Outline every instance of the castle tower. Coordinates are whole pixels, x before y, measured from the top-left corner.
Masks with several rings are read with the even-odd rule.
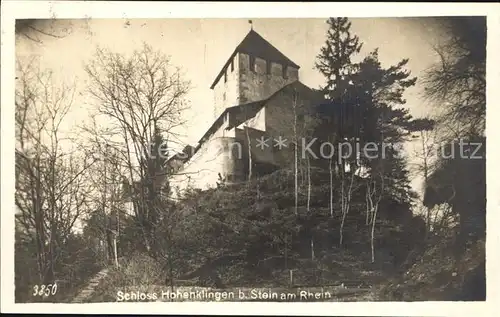
[[[211,87],[214,92],[214,118],[217,118],[226,108],[237,105],[243,104],[268,98],[275,92],[291,82],[298,80],[298,71],[300,67],[288,58],[256,32],[252,28],[242,42],[238,45],[225,64],[215,79]]]

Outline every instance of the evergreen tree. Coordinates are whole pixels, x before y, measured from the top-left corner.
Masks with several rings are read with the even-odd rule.
[[[357,183],[353,174],[362,166],[368,171],[367,186],[367,217],[370,212],[373,239],[378,206],[381,201],[398,210],[404,209],[408,211],[415,196],[409,185],[409,177],[405,159],[402,156],[401,144],[406,141],[410,133],[419,129],[419,125],[404,107],[406,102],[403,97],[405,90],[417,82],[405,68],[409,59],[404,59],[395,65],[384,69],[380,63],[377,48],[359,63],[353,63],[352,58],[360,52],[362,45],[358,37],[351,33],[351,24],[347,18],[333,18],[328,20],[329,28],[326,42],[319,55],[316,67],[325,76],[326,85],[321,88],[328,102],[319,108],[322,123],[317,128],[316,135],[324,140],[336,140],[341,142],[358,143],[362,153],[355,153],[345,160],[339,162],[341,187],[340,192],[342,217],[341,228],[341,242],[343,225],[353,199],[359,199],[359,195],[352,194],[360,188],[351,182]],[[364,153],[363,148],[369,143],[376,144],[376,152]],[[332,198],[331,206],[333,206],[333,193]],[[349,173],[345,168],[349,166]]]
[[[412,201],[415,197],[409,185],[409,178],[405,160],[401,157],[402,151],[401,146],[407,139],[416,126],[408,110],[402,106],[407,102],[403,97],[405,90],[416,84],[416,77],[410,77],[411,73],[403,68],[408,64],[408,59],[404,59],[395,65],[387,68],[383,68],[378,58],[378,49],[374,49],[359,65],[358,73],[353,76],[353,105],[358,108],[360,119],[356,129],[358,133],[357,137],[363,149],[369,144],[376,145],[376,153],[368,153],[364,150],[361,151],[359,164],[365,167],[370,171],[366,186],[367,194],[367,217],[372,219],[368,222],[371,226],[371,234],[372,262],[375,261],[375,252],[374,243],[377,218],[380,204],[385,204],[386,213],[395,210],[401,211],[410,209]],[[401,219],[401,215],[394,214],[390,217]]]
[[[410,137],[410,133],[420,128],[407,109],[402,107],[407,101],[403,98],[404,90],[416,84],[416,77],[410,77],[410,72],[405,70],[408,59],[403,59],[394,66],[383,68],[378,58],[378,50],[373,50],[359,65],[359,71],[353,78],[354,89],[357,93],[355,106],[359,107],[361,115],[361,122],[359,123],[358,136],[362,148],[369,143],[376,144],[377,152],[369,153],[361,153],[361,164],[372,170],[383,168],[384,172],[386,193],[397,196],[398,200],[406,204],[410,202],[413,195],[409,188],[408,172],[402,154],[401,145]]]
[[[351,57],[360,52],[362,45],[357,36],[351,34],[351,22],[345,17],[328,19],[327,23],[329,27],[325,44],[321,49],[320,53],[317,57],[316,68],[325,76],[326,84],[321,90],[328,102],[324,105],[320,105],[319,112],[320,120],[316,128],[315,135],[326,141],[344,141],[344,137],[346,130],[346,111],[348,102],[345,100],[351,85],[351,75],[357,71],[357,65],[352,62]],[[332,218],[334,214],[334,184],[333,169],[342,171],[342,202],[341,209],[344,220],[349,208],[350,192],[345,193],[344,188],[345,168],[345,164],[344,160],[334,162],[332,157],[329,159],[328,166],[330,177],[330,213]],[[352,186],[346,185],[349,192],[352,188]],[[341,244],[342,242],[342,232],[341,234]],[[351,176],[351,185],[353,180]]]
[[[327,37],[324,48],[322,47],[320,53],[317,57],[316,68],[326,77],[326,85],[321,88],[329,100],[340,103],[349,83],[349,75],[355,72],[356,66],[351,60],[352,56],[360,52],[362,46],[357,36],[351,34],[351,22],[345,17],[340,18],[330,18],[327,22],[329,29],[327,33]]]
[[[386,69],[382,67],[378,57],[378,50],[376,49],[367,56],[359,65],[359,72],[353,76],[353,86],[352,90],[356,93],[353,99],[353,104],[359,107],[362,120],[359,125],[359,133],[358,137],[364,142],[375,142],[382,141],[389,144],[397,144],[403,142],[409,134],[411,125],[413,119],[408,110],[401,106],[405,105],[406,101],[403,97],[404,91],[408,88],[415,85],[416,81],[416,77],[410,77],[410,72],[404,69],[408,62],[408,59],[404,59],[397,64]]]
[[[332,132],[338,140],[343,140],[349,129],[348,123],[352,122],[348,115],[352,109],[349,106],[353,98],[352,85],[352,76],[358,72],[358,65],[352,61],[353,57],[361,51],[362,44],[357,36],[351,33],[351,23],[347,18],[344,17],[340,18],[331,18],[326,21],[329,27],[327,34],[327,38],[324,45],[321,49],[320,53],[317,57],[316,68],[325,76],[326,84],[320,88],[327,100],[326,104],[321,106],[319,110],[323,118],[323,124],[317,128],[323,137],[330,139]]]

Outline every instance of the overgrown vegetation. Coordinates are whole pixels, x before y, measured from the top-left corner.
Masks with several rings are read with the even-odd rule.
[[[150,287],[192,285],[222,288],[239,287],[275,287],[348,285],[352,287],[373,287],[375,299],[402,300],[455,299],[482,299],[484,295],[485,184],[485,142],[484,129],[485,107],[485,44],[466,32],[484,34],[474,27],[456,29],[462,21],[450,20],[452,39],[437,50],[443,62],[429,70],[424,81],[429,102],[438,101],[443,113],[432,118],[413,118],[405,107],[404,92],[418,82],[405,68],[409,61],[405,59],[390,67],[382,66],[376,49],[353,63],[354,56],[361,54],[362,41],[352,34],[348,18],[328,19],[329,28],[325,44],[317,58],[317,68],[325,77],[324,102],[306,111],[294,102],[289,139],[295,140],[291,163],[265,176],[256,176],[250,161],[248,181],[227,184],[222,178],[215,189],[190,190],[178,201],[172,201],[163,145],[173,146],[175,138],[173,129],[180,124],[189,85],[170,64],[168,57],[147,46],[127,58],[101,49],[85,67],[90,79],[88,92],[97,102],[95,121],[79,130],[76,150],[63,145],[59,126],[70,109],[73,91],[67,87],[55,91],[48,73],[20,64],[16,94],[16,278],[16,301],[64,301],[69,299],[82,283],[104,266],[112,267],[110,275],[98,288],[93,300],[114,301],[117,289],[147,291]],[[340,160],[299,156],[299,138],[316,139],[331,143],[386,145],[384,156],[349,155]],[[410,185],[410,170],[399,145],[416,136],[422,138],[422,171],[425,182],[425,194],[420,205]],[[465,147],[467,155],[430,160],[428,144],[446,141],[446,149],[464,150],[454,142],[460,140],[482,145],[478,151],[472,143]],[[55,296],[33,296],[34,286],[56,284],[68,290]],[[480,289],[473,297],[460,291],[470,286]],[[100,117],[110,124],[105,128],[96,123]],[[425,137],[433,131],[439,138]]]
[[[437,140],[435,148],[446,154],[437,157],[426,180],[423,204],[425,208],[430,209],[445,206],[442,219],[457,219],[455,227],[437,222],[432,236],[427,242],[427,248],[421,251],[422,255],[416,258],[406,276],[399,278],[396,283],[397,287],[392,284],[385,290],[395,290],[403,300],[422,300],[429,295],[442,300],[486,300],[485,261],[486,189],[486,138],[485,133],[486,101],[486,76],[485,72],[486,58],[486,20],[482,18],[458,17],[447,20],[447,29],[451,36],[449,40],[436,48],[441,61],[428,70],[424,81],[427,99],[437,106]]]

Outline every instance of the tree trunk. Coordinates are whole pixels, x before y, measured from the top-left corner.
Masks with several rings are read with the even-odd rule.
[[[423,132],[425,131],[421,131],[422,146],[423,162],[424,185],[425,186],[427,186],[428,180],[428,173],[427,154],[428,156],[427,150],[426,137],[426,133]],[[430,208],[426,208],[426,231],[425,236],[426,240],[427,240],[431,227],[431,212]]]
[[[284,257],[285,269],[288,269],[288,234],[289,233],[285,234],[285,244]]]
[[[311,191],[311,177],[310,162],[309,157],[306,157],[307,163],[307,181],[308,185],[307,194],[307,211],[309,215],[310,209]]]
[[[376,220],[378,208],[378,203],[374,208],[373,213],[373,217],[371,229],[371,262],[374,263],[375,261],[375,257],[374,240],[374,235]]]
[[[345,223],[346,218],[350,208],[350,203],[352,191],[352,187],[354,179],[354,174],[351,170],[351,176],[349,184],[347,191],[344,189],[345,185],[344,178],[345,180],[345,174],[344,170],[341,170],[342,180],[341,184],[342,182],[341,203],[342,217],[340,229],[340,245],[344,244],[343,243],[343,231]]]
[[[294,196],[295,200],[294,204],[295,214],[298,215],[298,149],[299,145],[298,141],[297,124],[297,93],[294,89],[293,96],[293,101],[292,105],[293,109],[293,136],[295,145],[294,148]]]
[[[106,241],[107,259],[107,263],[110,264],[112,263],[114,258],[113,249],[113,241],[112,237],[111,232],[108,226],[106,226]]]
[[[333,156],[329,161],[329,172],[330,188],[330,214],[333,219],[333,165],[332,167],[333,161]]]
[[[32,200],[34,212],[35,224],[35,228],[37,251],[37,260],[40,283],[43,283],[45,279],[46,261],[45,239],[44,220],[44,216],[42,206],[42,196],[41,189],[40,170],[41,166],[40,162],[40,158],[37,154],[36,161],[36,165],[33,170],[33,180],[35,189],[32,193]],[[39,149],[37,146],[37,152]]]
[[[251,142],[248,130],[248,126],[245,126],[245,130],[247,139],[248,149],[248,181],[250,182],[252,178],[252,163],[253,165],[252,159]]]
[[[310,245],[311,243],[311,260],[314,260],[315,259],[314,246],[314,239],[311,233]]]
[[[385,177],[384,173],[382,168],[381,177],[381,182],[380,191],[379,191],[377,200],[373,208],[372,226],[371,229],[371,252],[372,262],[373,264],[375,260],[375,256],[374,241],[375,240],[374,235],[375,228],[377,215],[379,206],[384,193]]]
[[[372,208],[371,197],[371,187],[369,183],[367,183],[366,188],[365,196],[366,206],[366,215],[365,224],[368,226],[370,223],[370,217]]]
[[[119,266],[118,262],[117,251],[117,242],[116,235],[113,239],[113,244],[114,250],[113,248],[114,258],[115,266],[117,267]]]

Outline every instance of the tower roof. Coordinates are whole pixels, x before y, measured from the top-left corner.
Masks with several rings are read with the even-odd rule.
[[[225,70],[229,65],[231,61],[237,53],[244,53],[270,61],[294,67],[298,69],[301,66],[299,66],[287,57],[271,44],[255,31],[252,28],[249,32],[239,45],[236,48],[218,74],[210,88],[213,89],[219,80],[222,76]]]

